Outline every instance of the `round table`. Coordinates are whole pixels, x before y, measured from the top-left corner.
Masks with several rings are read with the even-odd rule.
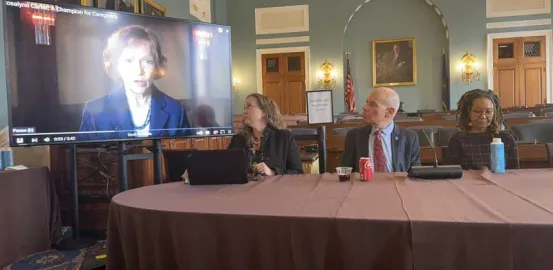
[[[295,175],[268,177],[261,181],[241,185],[191,186],[180,182],[144,187],[120,193],[113,198],[110,208],[108,230],[108,269],[230,269],[242,270],[281,269],[367,269],[375,265],[382,265],[381,269],[402,269],[411,263],[411,250],[404,244],[409,242],[409,226],[403,213],[399,212],[397,218],[400,222],[379,222],[372,224],[361,222],[354,217],[337,222],[338,210],[344,207],[343,202],[355,185],[351,183],[339,183],[336,174],[318,175]],[[356,213],[363,215],[364,211],[356,211],[357,204],[351,204],[346,216]],[[359,191],[364,193],[362,183],[357,181]],[[368,237],[381,242],[366,242]],[[379,256],[366,256],[367,251]],[[391,238],[398,240],[393,242],[386,240]],[[357,174],[351,178],[359,179]]]
[[[110,207],[108,230],[108,269],[164,269],[230,269],[234,270],[293,269],[413,269],[414,264],[419,269],[553,269],[553,257],[545,255],[553,253],[553,200],[552,169],[541,170],[514,170],[499,174],[465,171],[461,180],[415,181],[406,179],[406,173],[376,173],[373,180],[368,182],[359,181],[359,174],[353,174],[350,182],[339,182],[336,174],[275,176],[241,185],[191,186],[180,182],[140,188],[124,192],[115,196]]]

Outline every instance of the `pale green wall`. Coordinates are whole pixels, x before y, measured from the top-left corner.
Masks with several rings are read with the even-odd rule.
[[[362,102],[371,89],[372,85],[369,42],[373,39],[413,36],[417,37],[419,82],[416,86],[406,87],[396,87],[408,110],[414,110],[426,108],[440,108],[441,88],[438,83],[441,79],[441,62],[437,59],[442,52],[441,46],[448,43],[451,93],[450,100],[452,107],[456,109],[456,102],[461,95],[469,89],[462,81],[457,66],[464,53],[469,51],[476,56],[481,63],[481,79],[472,84],[469,88],[487,88],[486,51],[487,33],[545,29],[551,29],[551,25],[534,27],[494,29],[486,29],[486,23],[491,22],[551,18],[551,14],[486,19],[486,0],[432,0],[445,18],[449,31],[449,42],[443,40],[443,35],[440,31],[441,23],[436,14],[430,10],[424,0],[372,0],[365,4],[354,17],[345,36],[344,29],[352,13],[365,0],[247,0],[233,1],[227,0],[228,23],[233,29],[233,75],[241,78],[241,84],[234,103],[235,112],[240,112],[244,96],[251,92],[257,91],[256,76],[256,49],[280,47],[310,46],[311,85],[307,89],[316,88],[315,72],[326,58],[333,63],[339,71],[343,71],[343,54],[345,50],[351,50],[353,54],[352,66],[355,79],[357,111],[361,111]],[[271,35],[255,35],[255,8],[284,6],[309,4],[310,28],[309,32]],[[256,39],[261,38],[290,37],[294,36],[310,36],[310,42],[264,46],[256,45]],[[343,93],[343,81],[340,77],[334,92],[334,112],[344,112]]]
[[[343,70],[343,54],[345,50],[353,50],[353,71],[355,78],[357,110],[361,111],[362,102],[372,88],[371,60],[368,55],[371,49],[369,43],[373,39],[382,39],[394,37],[416,37],[418,43],[419,65],[419,84],[411,87],[396,87],[408,109],[415,110],[419,108],[440,108],[441,90],[439,82],[441,78],[441,63],[439,59],[442,53],[442,47],[448,43],[444,39],[443,27],[438,16],[423,0],[373,0],[361,7],[351,22],[345,36],[344,30],[349,18],[356,8],[365,1],[359,0],[344,0],[340,1],[328,0],[282,0],[274,1],[240,0],[240,6],[228,9],[228,22],[233,30],[233,73],[241,77],[242,83],[240,97],[256,90],[255,65],[255,50],[264,47],[255,45],[256,38],[282,37],[292,34],[255,36],[255,8],[305,4],[309,4],[310,31],[293,35],[308,35],[311,42],[304,44],[280,45],[280,47],[303,45],[310,45],[310,59],[312,85],[308,89],[316,86],[315,71],[326,58],[333,63],[339,71]],[[459,59],[468,49],[478,57],[484,57],[486,49],[485,42],[485,1],[479,0],[436,0],[435,3],[443,13],[446,19],[450,34],[449,51],[452,59]],[[344,112],[343,93],[343,81],[340,77],[334,93],[334,112]],[[465,89],[456,73],[451,75],[452,91],[452,100],[456,100]],[[487,79],[483,78],[473,86],[482,87]],[[473,14],[472,18],[466,18],[463,14]],[[235,107],[241,101],[236,99]]]
[[[449,42],[446,36],[446,31],[441,19],[431,7],[418,1],[408,0],[376,0],[357,12],[348,26],[343,41],[345,50],[351,52],[352,67],[356,92],[356,104],[361,104],[356,108],[360,110],[366,99],[368,91],[372,88],[373,79],[372,62],[372,40],[414,37],[416,45],[417,67],[417,84],[413,86],[405,86],[393,87],[399,94],[404,103],[406,111],[415,111],[419,109],[441,108],[441,94],[436,94],[442,88],[442,65],[443,52],[449,48]],[[339,112],[344,110],[339,108]]]

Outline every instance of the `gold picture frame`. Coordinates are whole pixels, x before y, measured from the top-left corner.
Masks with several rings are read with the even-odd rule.
[[[140,13],[140,4],[139,0],[115,0],[115,9],[116,11],[120,11],[132,13]]]
[[[90,3],[94,0],[46,0],[45,2],[48,4],[64,4],[77,5],[86,6],[90,6]]]
[[[134,13],[140,13],[140,5],[139,0],[81,0],[81,5],[105,9],[113,9],[117,11],[120,11]],[[110,6],[110,8],[107,7]]]
[[[159,4],[151,0],[142,0],[142,5],[141,10],[142,14],[153,16],[158,16],[165,17],[166,13],[166,8],[165,8]]]
[[[372,69],[373,87],[392,86],[399,86],[416,85],[417,81],[417,68],[416,45],[415,38],[403,38],[399,39],[375,40],[372,41]]]

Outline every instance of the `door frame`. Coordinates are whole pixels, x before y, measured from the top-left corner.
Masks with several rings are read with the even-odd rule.
[[[531,30],[529,31],[506,32],[500,33],[491,33],[487,34],[487,70],[488,88],[493,90],[494,84],[493,53],[493,39],[508,38],[529,37],[536,36],[545,36],[546,44],[546,89],[546,93],[547,103],[553,103],[552,75],[553,70],[551,69],[552,65],[552,40],[553,30]]]
[[[257,93],[263,94],[262,68],[261,59],[262,61],[262,55],[266,54],[289,53],[302,52],[304,53],[305,67],[305,81],[306,91],[309,91],[311,87],[310,80],[310,46],[301,46],[299,47],[290,47],[272,48],[256,49],[256,63],[257,89]]]

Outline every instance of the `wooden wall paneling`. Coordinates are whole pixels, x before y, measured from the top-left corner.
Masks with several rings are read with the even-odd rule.
[[[195,139],[191,139],[191,147],[192,149],[205,150],[209,150],[209,138],[193,138]]]
[[[220,137],[210,137],[212,138],[208,138],[209,142],[209,149],[212,150],[221,150],[222,148],[222,138]]]
[[[224,136],[226,137],[222,137],[223,145],[222,144],[223,149],[227,149],[230,144],[232,137],[233,136]]]

